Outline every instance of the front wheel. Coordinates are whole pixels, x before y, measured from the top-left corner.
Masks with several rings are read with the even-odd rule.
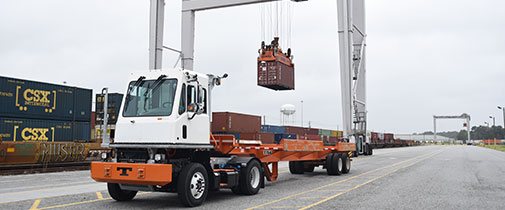
[[[129,201],[133,199],[136,196],[137,192],[137,191],[122,190],[119,185],[120,184],[112,183],[107,183],[107,186],[109,194],[114,200],[119,201]]]
[[[184,167],[179,175],[177,186],[178,195],[179,199],[185,206],[190,207],[198,206],[202,204],[205,200],[207,196],[208,192],[208,179],[207,172],[203,165],[199,163],[190,163]]]

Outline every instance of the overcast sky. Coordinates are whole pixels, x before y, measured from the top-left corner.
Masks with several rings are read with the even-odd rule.
[[[432,115],[458,115],[464,112],[471,114],[473,125],[492,121],[487,117],[494,114],[498,125],[503,123],[501,112],[495,106],[505,104],[505,0],[368,0],[366,6],[368,45],[367,57],[369,129],[382,132],[408,133],[433,130]],[[149,0],[1,0],[0,5],[0,75],[61,84],[65,81],[71,85],[94,89],[95,94],[107,85],[115,92],[125,92],[127,73],[148,68],[148,21]],[[294,15],[291,47],[295,56],[296,91],[277,92],[256,86],[256,64],[257,50],[261,41],[260,6],[253,5],[201,12],[197,14],[196,26],[195,71],[218,74],[226,72],[231,76],[214,93],[214,111],[235,111],[266,116],[267,123],[279,124],[279,107],[287,103],[297,106],[296,124],[300,124],[300,100],[304,101],[304,122],[310,121],[313,127],[342,128],[337,28],[336,0],[311,0],[293,5]],[[180,1],[167,0],[165,32],[165,45],[180,49]],[[439,130],[462,130],[462,121],[439,122]],[[164,67],[172,67],[179,55],[169,52],[164,52]]]

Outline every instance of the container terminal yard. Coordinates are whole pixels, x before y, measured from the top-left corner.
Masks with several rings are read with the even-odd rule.
[[[494,22],[505,22],[501,9],[505,4],[499,1],[485,0],[478,7],[468,2],[437,3],[433,1],[413,1],[409,5],[395,0],[376,2],[361,0],[314,1],[310,0],[166,0],[121,1],[123,8],[117,6],[118,2],[53,0],[47,4],[37,1],[23,3],[8,1],[0,3],[0,21],[0,27],[5,35],[0,35],[0,203],[0,209],[175,209],[184,208],[207,209],[462,209],[505,209],[505,108],[504,83],[496,78],[505,78],[504,43],[499,41],[482,45],[474,44],[476,34],[457,27],[476,27],[475,20],[488,23],[483,29],[486,40],[498,40],[505,35]],[[18,48],[4,40],[11,40],[23,46],[37,40],[30,48]],[[113,41],[133,49],[110,47]],[[96,43],[81,48],[88,38]],[[255,23],[256,35],[252,36],[249,30]],[[398,54],[399,45],[409,53]],[[494,62],[482,62],[490,57],[497,58]],[[486,79],[486,87],[475,82]],[[40,36],[20,35],[27,32]],[[42,63],[36,56],[46,57]],[[411,10],[411,14],[397,12]]]

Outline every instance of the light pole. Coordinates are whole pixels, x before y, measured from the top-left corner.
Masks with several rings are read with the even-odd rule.
[[[493,120],[493,127],[495,127],[496,126],[495,121],[495,117],[493,116],[489,116],[489,118]]]
[[[489,118],[493,119],[493,125],[492,130],[494,139],[493,142],[495,146],[496,144],[496,137],[494,131],[496,125],[495,122],[495,117],[493,116],[489,116]]]
[[[497,108],[502,110],[503,114],[504,127],[502,128],[505,128],[505,107],[499,106],[497,106]]]
[[[303,100],[301,100],[301,127],[303,127]]]

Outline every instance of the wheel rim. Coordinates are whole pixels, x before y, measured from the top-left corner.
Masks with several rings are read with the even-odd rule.
[[[347,158],[346,161],[346,170],[349,171],[350,169],[351,162],[349,158]]]
[[[253,167],[250,172],[251,176],[250,181],[250,185],[251,183],[252,188],[257,188],[259,186],[260,180],[260,172],[258,168],[257,167]]]
[[[342,162],[343,164],[342,159],[341,157],[338,157],[338,169],[341,173],[343,165]]]
[[[202,173],[201,172],[198,172],[194,173],[191,179],[190,188],[191,193],[194,198],[197,199],[201,198],[203,195],[204,194],[206,185],[204,177]]]

